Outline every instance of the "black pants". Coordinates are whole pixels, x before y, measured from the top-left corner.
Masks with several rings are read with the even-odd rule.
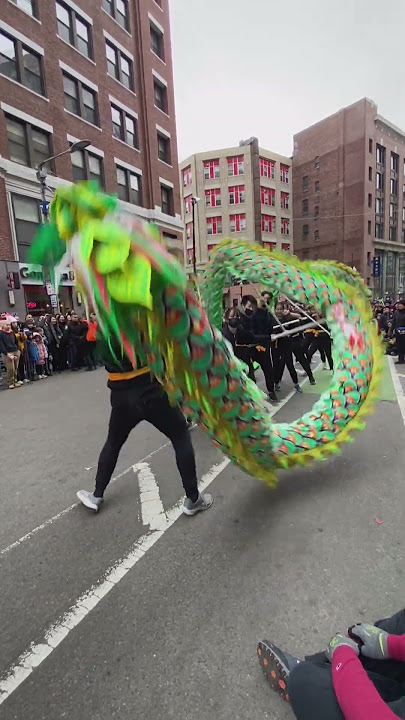
[[[95,497],[103,497],[104,492],[111,479],[121,449],[128,437],[130,432],[143,420],[147,421],[169,438],[175,451],[176,461],[187,497],[195,502],[198,497],[197,477],[194,452],[186,420],[180,408],[171,406],[165,392],[159,383],[151,381],[149,375],[134,379],[129,387],[126,382],[127,389],[112,389],[111,394],[111,401],[112,409],[110,418],[108,436],[99,458],[94,493]]]
[[[235,346],[234,350],[236,357],[246,364],[248,367],[248,377],[254,381],[256,380],[255,375],[251,353],[251,348],[247,346]]]
[[[322,362],[325,362],[324,358],[326,357],[328,360],[329,368],[333,371],[332,346],[331,339],[326,333],[322,333],[322,334],[315,338],[311,344],[307,352],[307,356],[310,363],[311,360],[316,351],[319,350],[321,357]]]
[[[251,358],[252,362],[257,362],[260,366],[262,370],[264,375],[267,392],[271,393],[274,392],[274,385],[275,383],[273,366],[269,347],[267,347],[263,350],[259,350],[254,346],[251,350]]]
[[[288,688],[292,706],[297,720],[345,720],[336,698],[332,681],[331,666],[323,652],[313,656],[308,657],[292,671],[289,680]],[[368,674],[382,698],[399,718],[405,719],[405,664],[394,661],[378,661],[362,658],[362,663]],[[380,627],[389,633],[398,635],[405,634],[405,609],[390,618],[376,623]]]
[[[312,378],[313,376],[310,365],[308,359],[304,353],[303,346],[303,341],[301,337],[291,337],[291,349],[296,359],[301,365],[309,378]]]
[[[399,357],[400,358],[398,358],[400,362],[404,362],[405,358],[405,334],[400,333],[396,331],[395,333],[396,341],[396,345]]]
[[[96,356],[96,342],[90,342],[86,340],[85,358],[87,369],[96,369],[96,365],[97,361]]]
[[[286,365],[294,385],[298,384],[298,377],[294,365],[290,344],[287,340],[287,342],[275,344],[272,352],[273,354],[273,360],[275,375],[275,383],[278,385],[281,381],[284,371]]]

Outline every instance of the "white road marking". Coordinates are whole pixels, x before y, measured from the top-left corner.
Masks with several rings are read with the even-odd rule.
[[[142,536],[132,547],[124,557],[108,569],[103,579],[92,587],[89,591],[85,592],[62,618],[48,628],[45,633],[43,643],[32,643],[7,672],[4,678],[0,683],[0,705],[11,695],[32,672],[35,668],[39,666],[68,635],[98,604],[126,575],[145,554],[164,534],[182,514],[182,500],[168,511],[164,529],[154,530]],[[203,477],[200,484],[200,489],[205,489],[225,468],[230,462],[228,458],[224,458],[221,462],[213,466]]]
[[[11,550],[17,547],[34,536],[40,531],[44,529],[80,505],[81,504],[76,502],[42,523],[0,551],[0,557]],[[166,447],[171,443],[168,441],[157,448],[139,461],[141,463],[149,459]],[[111,483],[116,481],[131,471],[133,471],[134,465],[132,465],[111,479]]]
[[[402,385],[395,367],[395,363],[394,359],[390,356],[388,356],[388,360],[392,379],[398,403],[404,424],[405,426],[405,397]]]
[[[141,510],[142,521],[144,525],[149,525],[150,530],[164,530],[168,522],[160,496],[159,487],[154,474],[151,469],[149,464],[145,462],[140,462],[133,466],[134,472],[138,474],[138,478],[140,494]]]

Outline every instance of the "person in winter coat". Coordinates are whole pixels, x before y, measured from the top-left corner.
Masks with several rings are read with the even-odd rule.
[[[36,369],[37,375],[39,379],[43,379],[47,378],[46,369],[47,360],[48,356],[48,352],[44,336],[38,332],[33,333],[33,341],[37,348],[38,352],[38,358],[36,362]]]
[[[48,352],[52,359],[52,367],[54,371],[60,372],[60,345],[63,334],[62,330],[59,328],[56,317],[51,316],[49,322],[44,327],[45,335],[48,342]]]
[[[70,358],[70,370],[78,370],[83,363],[85,338],[87,333],[87,323],[80,322],[77,313],[72,313],[70,322],[69,322],[66,334]]]
[[[405,305],[404,301],[399,301],[397,304],[397,308],[394,315],[391,328],[391,332],[395,338],[396,342],[396,346],[398,353],[398,360],[396,364],[405,364]]]
[[[2,320],[0,323],[0,351],[3,363],[6,369],[7,379],[7,383],[10,390],[23,384],[22,382],[18,380],[18,366],[20,355],[20,351],[18,347],[15,335],[12,330],[10,320]]]
[[[28,361],[26,341],[26,336],[22,329],[20,329],[17,321],[11,323],[11,328],[14,334],[16,340],[17,346],[20,351],[20,356],[18,366],[18,384],[29,383],[28,374]]]
[[[31,331],[27,329],[25,332],[27,339],[28,370],[28,376],[31,381],[35,381],[37,363],[39,358],[39,354],[37,346],[33,339],[33,335]]]
[[[86,335],[86,345],[85,356],[87,368],[88,372],[89,371],[95,370],[97,366],[96,351],[96,346],[97,322],[95,312],[91,312],[88,324],[88,329]]]
[[[239,310],[237,307],[233,307],[226,310],[222,330],[222,334],[231,344],[233,349],[235,350],[236,336],[236,329],[241,315]]]
[[[332,638],[325,651],[301,660],[277,648],[272,642],[264,640],[258,645],[258,658],[271,687],[285,700],[290,702],[297,720],[405,720],[405,609],[389,618],[379,621],[375,625],[364,623],[352,626],[348,632],[349,638],[339,633]]]

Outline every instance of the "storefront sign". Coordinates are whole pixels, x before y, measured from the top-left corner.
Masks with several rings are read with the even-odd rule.
[[[21,264],[20,262],[19,266],[20,276],[22,280],[23,284],[29,284],[42,285],[44,280],[43,273],[43,269],[41,265],[31,264]]]
[[[50,295],[50,303],[52,308],[57,308],[58,306],[58,300],[56,295],[55,294],[51,294],[53,295]]]
[[[373,277],[378,278],[381,276],[381,257],[376,255],[373,259],[372,269],[372,273]]]

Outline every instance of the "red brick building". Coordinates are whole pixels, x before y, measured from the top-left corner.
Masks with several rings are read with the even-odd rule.
[[[124,209],[157,223],[165,243],[183,257],[171,51],[168,0],[18,0],[2,0],[0,25],[0,311],[16,312],[22,317],[28,309],[38,313],[46,309],[49,302],[44,288],[42,268],[28,265],[29,245],[41,217],[39,188],[35,169],[40,162],[67,149],[78,139],[87,139],[91,143],[87,149],[62,156],[50,164],[47,180],[49,199],[58,185],[80,179],[97,179],[107,192],[118,194]],[[60,294],[62,308],[77,303],[71,271],[66,272]]]
[[[405,290],[405,196],[404,191],[405,133],[378,114],[377,105],[365,98],[293,136],[294,138],[293,170],[294,246],[296,254],[303,259],[332,259],[356,267],[377,296],[389,295],[394,299]]]

